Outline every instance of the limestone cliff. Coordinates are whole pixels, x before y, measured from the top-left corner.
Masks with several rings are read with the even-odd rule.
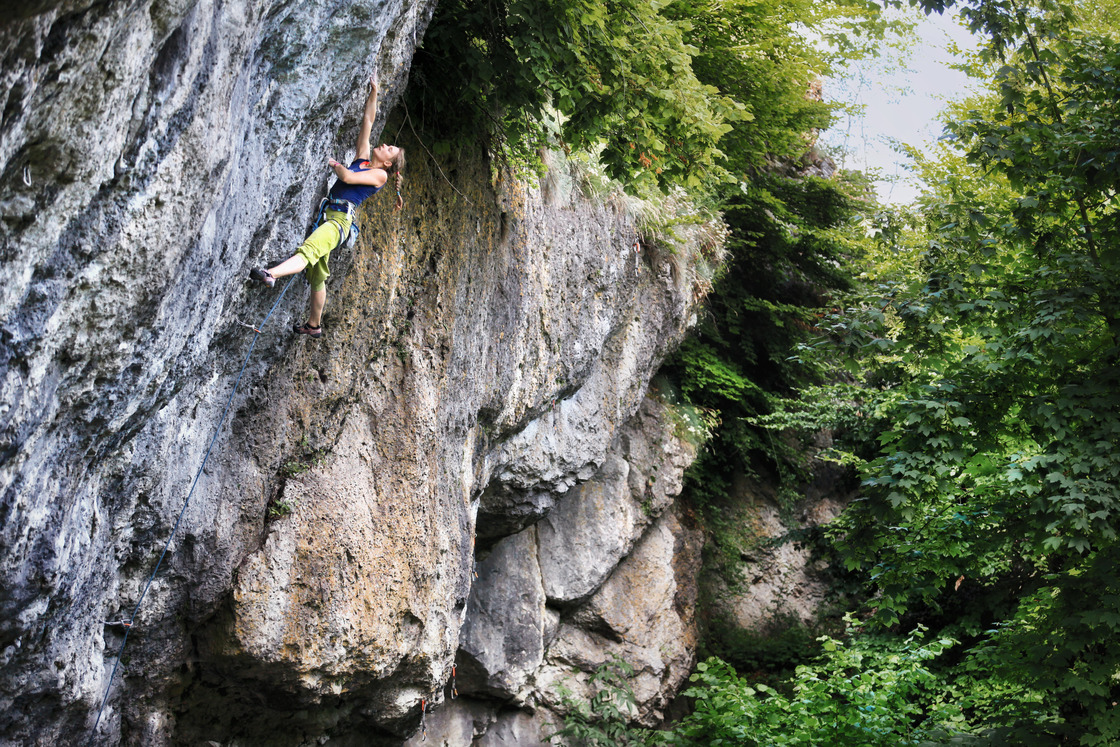
[[[455,701],[494,721],[497,697],[522,708],[502,729],[538,724],[563,673],[593,667],[613,650],[637,657],[646,719],[653,719],[689,666],[696,537],[668,506],[673,479],[654,481],[651,469],[678,475],[689,457],[651,401],[639,413],[649,376],[690,322],[694,294],[680,257],[635,250],[636,222],[619,203],[586,201],[562,178],[539,188],[509,180],[478,151],[431,158],[399,102],[433,2],[307,0],[36,0],[0,21],[3,88],[0,127],[0,429],[0,740],[14,744],[343,744],[398,743],[418,728],[421,702],[440,704],[457,659],[471,700]],[[286,257],[301,238],[326,181],[325,159],[350,155],[366,73],[376,63],[382,72],[382,116],[374,131],[410,152],[401,213],[383,195],[363,209],[358,247],[334,254],[323,339],[298,339],[287,330],[303,318],[307,290],[296,279],[256,342],[225,423],[218,425],[258,325],[281,292],[246,285],[247,269]],[[125,630],[114,623],[130,615],[180,512],[214,433],[219,436],[138,617],[96,734],[91,729]],[[637,586],[651,590],[649,615],[628,603]],[[510,555],[526,564],[515,577],[493,571]]]

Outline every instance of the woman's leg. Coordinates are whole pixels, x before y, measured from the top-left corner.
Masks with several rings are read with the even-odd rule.
[[[321,316],[325,303],[326,294],[325,288],[317,291],[313,291],[310,295],[308,325],[312,327],[319,327],[321,324]]]
[[[331,221],[327,221],[318,227],[301,245],[295,254],[267,271],[272,277],[277,278],[288,276],[301,272],[310,264],[316,262],[331,251],[339,242],[340,231],[338,225]]]
[[[308,262],[306,258],[299,254],[296,254],[274,267],[268,269],[267,272],[277,278],[295,274],[304,270],[307,266]]]

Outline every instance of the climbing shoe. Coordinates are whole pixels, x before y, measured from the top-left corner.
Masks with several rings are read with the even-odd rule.
[[[299,334],[305,334],[313,338],[319,338],[322,334],[321,326],[312,326],[306,323],[294,327],[294,331]]]
[[[250,278],[263,284],[269,287],[273,287],[276,281],[275,277],[271,275],[268,271],[260,268],[253,268],[250,272]]]

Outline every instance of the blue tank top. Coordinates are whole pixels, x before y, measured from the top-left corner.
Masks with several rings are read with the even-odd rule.
[[[359,205],[365,200],[377,193],[381,188],[370,185],[358,184],[348,184],[339,179],[329,191],[329,198],[349,201],[355,205]],[[347,168],[352,172],[359,172],[368,170],[369,161],[365,159],[355,159]],[[364,164],[368,168],[360,168]]]

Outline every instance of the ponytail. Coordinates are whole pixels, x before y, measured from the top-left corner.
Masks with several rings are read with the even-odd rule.
[[[405,166],[405,152],[403,148],[399,149],[392,161],[391,166],[397,198],[397,209],[403,208],[403,198],[401,192],[401,186],[403,177],[401,173]]]

